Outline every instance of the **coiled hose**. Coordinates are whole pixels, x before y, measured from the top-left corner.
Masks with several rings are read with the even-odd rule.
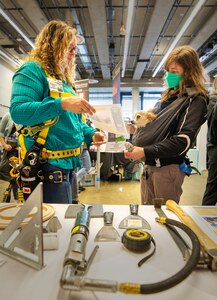
[[[199,260],[200,256],[200,243],[197,237],[193,231],[189,227],[182,223],[178,221],[172,219],[162,218],[156,218],[157,221],[163,224],[172,225],[177,227],[184,231],[189,237],[192,243],[192,249],[191,254],[187,262],[183,268],[178,272],[174,275],[162,281],[155,283],[149,284],[145,284],[139,285],[141,284],[127,283],[120,283],[118,289],[120,292],[132,294],[148,294],[157,293],[168,289],[176,285],[188,277],[195,268]]]

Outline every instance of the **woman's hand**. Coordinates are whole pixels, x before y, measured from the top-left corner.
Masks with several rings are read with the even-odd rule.
[[[127,130],[130,134],[134,134],[136,130],[136,126],[133,124],[129,122],[129,123],[126,124]]]
[[[64,110],[69,110],[75,113],[80,114],[87,113],[91,115],[96,112],[96,111],[93,106],[90,105],[88,101],[87,101],[83,98],[79,96],[74,96],[76,97],[66,97],[62,98],[61,102],[63,111]]]
[[[126,158],[133,160],[138,160],[144,157],[145,156],[144,152],[144,148],[140,147],[138,147],[134,146],[132,151],[131,152],[125,151],[124,152],[125,159]]]
[[[94,134],[92,136],[93,145],[98,145],[105,144],[107,142],[107,138],[106,138],[105,134],[104,134],[101,132],[94,132]]]

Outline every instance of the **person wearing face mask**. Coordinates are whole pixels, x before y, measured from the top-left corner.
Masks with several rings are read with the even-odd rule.
[[[77,52],[77,44],[79,39],[74,28],[59,20],[53,20],[46,24],[37,37],[35,43],[35,48],[31,50],[24,63],[16,72],[13,77],[10,113],[14,122],[23,125],[19,137],[20,152],[22,161],[21,168],[19,169],[21,185],[24,199],[27,199],[38,183],[43,181],[43,201],[49,203],[72,203],[72,186],[75,176],[74,170],[82,165],[79,158],[80,152],[80,145],[84,142],[88,145],[92,142],[97,145],[106,142],[105,137],[102,133],[91,128],[82,121],[82,114],[87,113],[91,115],[95,113],[95,109],[83,98],[78,96],[74,89],[75,61],[75,56]]]
[[[204,70],[196,52],[191,46],[182,46],[174,49],[167,58],[164,66],[166,71],[164,78],[166,89],[162,94],[161,98],[152,110],[157,115],[156,119],[142,128],[138,128],[133,136],[133,142],[134,146],[132,151],[125,151],[125,157],[134,160],[142,159],[145,163],[144,170],[141,180],[141,200],[142,204],[153,204],[153,198],[163,198],[165,203],[169,198],[179,203],[182,192],[182,186],[185,176],[190,174],[190,168],[186,163],[186,154],[194,142],[202,124],[206,121],[207,112],[208,94],[205,87],[205,79]]]

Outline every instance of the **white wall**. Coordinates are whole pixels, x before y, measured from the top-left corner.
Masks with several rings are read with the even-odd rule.
[[[11,66],[1,60],[0,61],[0,118],[7,112],[8,112],[10,104],[11,89],[12,85],[12,77],[14,73],[15,69],[14,71]]]

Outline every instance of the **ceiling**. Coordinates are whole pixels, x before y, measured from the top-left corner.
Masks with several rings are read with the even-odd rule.
[[[145,86],[158,85],[162,83],[163,68],[159,64],[171,49],[175,46],[188,44],[195,48],[199,53],[201,61],[211,78],[217,74],[217,0],[73,0],[0,0],[0,58],[13,64],[24,57],[34,44],[34,39],[44,24],[53,19],[61,19],[75,26],[79,34],[83,36],[85,40],[83,44],[79,46],[79,51],[77,59],[77,78],[82,79],[93,77],[100,82],[95,86],[112,86],[112,72],[117,64],[121,64],[121,84],[128,86]],[[125,29],[120,32],[121,25]]]

